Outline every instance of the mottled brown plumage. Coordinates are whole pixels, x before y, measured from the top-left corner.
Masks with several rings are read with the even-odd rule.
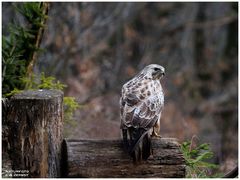
[[[161,77],[165,74],[165,69],[161,66],[156,64],[152,64],[147,66],[138,74],[132,79],[123,85],[121,97],[120,101],[121,121],[121,127],[123,135],[123,139],[125,146],[128,150],[131,155],[136,162],[141,161],[142,159],[146,160],[150,156],[151,152],[151,135],[153,136],[160,137],[160,118],[164,103],[164,96],[162,88],[160,81]]]

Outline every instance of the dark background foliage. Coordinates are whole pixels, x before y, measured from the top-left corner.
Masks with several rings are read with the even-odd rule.
[[[129,3],[125,2],[117,3],[77,3],[50,3],[49,15],[41,47],[45,50],[40,56],[35,67],[35,73],[44,72],[48,75],[54,76],[69,86],[64,93],[68,96],[75,96],[83,106],[76,112],[74,119],[78,122],[73,126],[65,124],[66,137],[75,138],[111,139],[120,137],[119,122],[119,98],[122,85],[146,65],[153,63],[160,64],[166,68],[166,75],[162,82],[165,93],[165,105],[161,122],[161,133],[163,137],[175,137],[182,141],[191,139],[192,135],[197,135],[199,142],[206,142],[211,144],[215,153],[215,162],[220,164],[222,172],[232,168],[237,163],[238,143],[238,3],[179,3]],[[23,19],[14,12],[10,3],[3,3],[2,31],[5,36],[8,32],[7,23],[15,21],[23,22]]]

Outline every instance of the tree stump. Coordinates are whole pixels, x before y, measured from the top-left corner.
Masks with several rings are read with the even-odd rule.
[[[159,178],[168,177],[168,178],[175,177],[175,178],[179,177],[185,177],[185,162],[176,139],[168,138],[164,138],[160,139],[152,139],[153,155],[147,161],[143,161],[139,164],[134,164],[130,156],[125,152],[123,150],[122,140],[84,140],[68,139],[64,140],[63,147],[63,154],[62,171],[64,177],[80,177],[103,178],[140,178],[155,177]]]
[[[13,177],[60,177],[60,167],[61,149],[63,125],[63,94],[61,91],[53,90],[40,90],[32,91],[28,90],[16,95],[9,99],[5,108],[4,119],[5,124],[8,128],[7,138],[8,150],[9,156],[12,162]]]

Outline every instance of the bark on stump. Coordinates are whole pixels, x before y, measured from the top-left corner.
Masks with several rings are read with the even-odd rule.
[[[160,139],[153,139],[152,143],[153,147],[153,155],[146,161],[142,161],[142,163],[137,165],[133,163],[132,159],[127,153],[123,151],[122,142],[121,140],[80,140],[68,139],[64,140],[63,147],[63,154],[62,171],[64,177],[78,177],[105,178],[109,177],[114,178],[127,178],[166,177],[185,177],[185,162],[176,139],[168,138],[164,138]]]
[[[60,167],[61,149],[63,125],[63,94],[61,91],[53,90],[37,90],[35,91],[25,91],[12,97],[7,104],[4,120],[9,130],[8,134],[9,154],[14,172],[12,175],[15,177],[25,177],[27,173],[29,177],[60,177]],[[24,171],[24,175],[22,175]]]

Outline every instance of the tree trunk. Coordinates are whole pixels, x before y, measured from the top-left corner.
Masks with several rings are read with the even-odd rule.
[[[36,91],[25,91],[12,97],[5,105],[6,105],[3,119],[5,124],[8,128],[7,138],[8,150],[9,156],[12,162],[12,166],[13,174],[8,176],[21,177],[60,177],[60,165],[61,149],[63,125],[63,94],[61,91],[53,90],[38,90]]]
[[[110,177],[115,178],[137,178],[156,177],[160,178],[167,177],[185,177],[185,162],[181,152],[180,153],[179,145],[176,141],[176,139],[166,138],[160,139],[153,139],[152,143],[153,147],[153,155],[147,161],[143,161],[139,164],[133,164],[131,157],[127,153],[123,151],[122,142],[121,140],[64,140],[63,147],[63,153],[62,172],[64,177],[81,177],[102,178],[106,178]]]

